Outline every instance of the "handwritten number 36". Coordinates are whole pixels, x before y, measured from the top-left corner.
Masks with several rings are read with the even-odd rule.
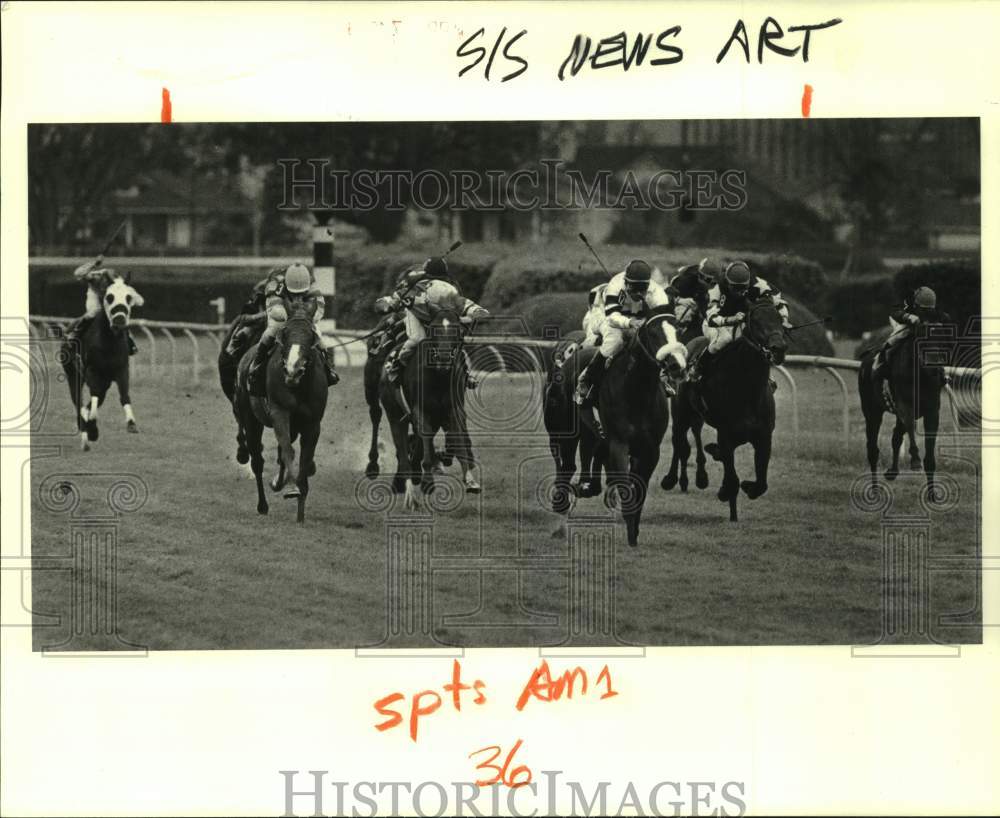
[[[477,786],[487,786],[498,783],[503,783],[513,788],[529,784],[532,780],[531,770],[524,764],[510,770],[512,759],[523,742],[519,739],[507,755],[502,767],[491,762],[499,757],[502,751],[499,745],[491,745],[469,753],[469,758],[481,753],[494,751],[488,760],[482,762],[476,766],[477,770],[490,769],[496,771],[495,777],[475,781]]]

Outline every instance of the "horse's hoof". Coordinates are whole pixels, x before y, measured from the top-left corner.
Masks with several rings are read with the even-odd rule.
[[[704,451],[712,457],[717,461],[721,461],[721,454],[717,443],[710,443],[704,446]]]
[[[466,481],[465,488],[466,493],[475,494],[479,494],[482,490],[480,484],[473,478],[471,478]]]
[[[269,507],[265,501],[264,503],[258,504],[257,509],[258,514],[263,515],[268,515]]]
[[[85,440],[81,441],[81,451],[85,452],[90,451],[90,447],[89,443]]]
[[[767,486],[760,487],[755,481],[742,481],[741,486],[742,489],[749,499],[756,499],[764,494],[767,490]]]
[[[707,472],[701,471],[696,473],[696,480],[695,482],[698,489],[705,489],[708,487],[709,483]]]
[[[292,486],[287,489],[282,496],[286,499],[290,499],[297,498],[302,495],[300,489],[296,486]]]
[[[898,470],[894,470],[890,469],[885,472],[884,476],[886,480],[891,481],[895,480],[899,473]]]
[[[406,486],[406,479],[397,475],[393,479],[392,484],[393,492],[396,494],[401,494],[405,492]]]
[[[637,547],[638,543],[638,539],[637,536],[630,536],[627,541],[628,545],[632,547]]]
[[[316,473],[316,466],[315,461],[311,461],[309,465],[307,472],[307,476],[310,477],[314,476]]]
[[[139,428],[134,420],[129,420],[126,425],[126,429],[128,433],[139,433]]]
[[[918,471],[922,469],[922,460],[918,457],[911,457],[910,464],[910,468],[914,471]]]
[[[689,482],[686,477],[681,477],[679,481],[679,485],[682,492],[686,493],[688,490]]]
[[[238,447],[236,455],[236,460],[240,465],[249,463],[249,453],[246,448]]]
[[[94,442],[99,439],[99,430],[95,421],[90,421],[87,425],[87,437],[89,441]]]
[[[453,463],[453,456],[444,454],[439,457],[439,463],[446,467],[450,467]]]
[[[380,472],[378,463],[369,463],[365,470],[365,476],[369,479],[373,479],[377,477]]]
[[[676,486],[678,481],[676,476],[668,473],[661,480],[661,489],[668,491],[672,490]]]

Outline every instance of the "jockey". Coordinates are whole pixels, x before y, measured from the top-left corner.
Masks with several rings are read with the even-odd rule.
[[[912,328],[921,323],[952,323],[947,313],[937,309],[936,294],[930,287],[921,286],[906,298],[902,304],[890,313],[891,333],[877,354],[873,367],[873,373],[878,373],[888,359],[893,349],[906,337],[911,333]]]
[[[733,261],[727,266],[720,282],[710,289],[703,331],[709,342],[708,346],[690,367],[687,378],[692,382],[697,382],[708,363],[708,359],[735,340],[751,303],[758,298],[769,297],[781,316],[783,327],[790,330],[788,307],[780,292],[762,278],[754,275],[744,261]]]
[[[669,297],[660,285],[651,280],[652,271],[648,264],[641,260],[631,260],[623,271],[612,277],[604,293],[604,315],[598,329],[601,339],[596,354],[579,376],[575,399],[582,406],[600,383],[606,368],[606,363],[624,347],[624,330],[638,326],[645,314],[651,309],[670,304]]]
[[[605,296],[609,283],[602,283],[591,289],[588,296],[589,306],[588,310],[585,314],[582,323],[582,328],[585,333],[584,346],[597,346],[600,341],[600,331],[605,315]]]
[[[390,382],[397,383],[402,372],[421,340],[426,337],[425,327],[441,309],[453,309],[463,321],[490,315],[486,309],[461,295],[454,279],[449,272],[444,258],[434,257],[427,260],[422,268],[408,271],[391,296],[386,297],[384,304],[389,310],[404,309],[404,324],[407,338],[394,356],[387,363],[387,374]]]
[[[378,322],[368,343],[369,353],[377,358],[398,342],[400,336],[405,336],[405,308],[400,298],[393,298],[403,285],[409,275],[419,273],[422,268],[418,266],[410,266],[401,272],[397,278],[394,293],[377,299],[374,303],[374,310],[383,316]]]
[[[297,302],[307,304],[316,334],[316,344],[323,354],[328,385],[335,385],[340,380],[333,363],[333,349],[327,347],[317,325],[323,314],[326,301],[315,285],[313,274],[304,264],[294,263],[287,267],[273,269],[267,279],[264,288],[267,325],[258,343],[248,372],[248,386],[251,394],[262,397],[265,393],[264,368],[276,339],[277,334],[286,322],[290,306]]]
[[[108,285],[112,283],[116,276],[113,270],[103,267],[103,257],[99,256],[93,261],[82,264],[74,270],[74,278],[87,281],[87,290],[84,315],[73,324],[67,332],[65,336],[67,340],[73,340],[79,337],[89,324],[103,309],[103,298]],[[137,348],[130,334],[126,331],[128,342],[129,355],[137,354]],[[134,304],[141,307],[141,299]]]
[[[280,273],[284,269],[279,267],[271,270],[267,276],[256,283],[251,292],[251,296],[244,305],[238,318],[239,322],[238,328],[234,331],[226,348],[228,354],[235,357],[242,354],[245,345],[254,334],[254,326],[267,320],[265,292],[266,287],[272,276]]]
[[[675,316],[680,324],[688,325],[697,320],[703,320],[707,313],[710,289],[717,283],[722,273],[721,267],[713,260],[704,257],[698,264],[686,265],[677,269],[677,274],[669,281],[666,291],[675,304]]]

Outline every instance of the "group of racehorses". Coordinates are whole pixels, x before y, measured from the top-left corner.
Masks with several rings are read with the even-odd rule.
[[[751,303],[741,335],[720,354],[696,384],[683,379],[683,360],[662,351],[684,341],[688,360],[700,354],[707,344],[698,319],[683,321],[670,306],[651,311],[632,332],[627,347],[610,361],[593,408],[574,402],[576,379],[596,349],[582,344],[583,332],[571,333],[558,342],[547,361],[543,413],[557,474],[552,510],[567,514],[573,496],[601,496],[601,474],[606,475],[608,501],[617,504],[626,524],[628,543],[637,544],[642,510],[669,421],[673,418],[672,461],[661,487],[688,489],[689,431],[696,443],[696,486],[709,485],[704,451],[722,463],[724,471],[717,498],[729,505],[730,519],[736,521],[739,490],[752,500],[766,492],[776,409],[769,369],[784,362],[789,335],[769,298]],[[372,445],[366,475],[378,475],[377,431],[384,413],[389,423],[398,463],[393,485],[412,509],[421,495],[434,491],[434,471],[458,458],[468,492],[479,491],[465,410],[468,359],[462,350],[467,327],[455,313],[445,310],[435,316],[416,354],[407,362],[397,386],[385,376],[385,353],[368,355],[363,382],[372,425]],[[243,315],[232,323],[218,359],[220,382],[237,422],[237,461],[250,464],[256,480],[259,514],[269,512],[263,481],[263,429],[273,427],[278,444],[278,470],[270,487],[298,500],[297,519],[302,522],[328,388],[310,317],[293,307],[266,364],[264,396],[251,395],[246,379],[256,341],[253,337],[234,355],[229,343],[237,329],[246,325]],[[872,370],[874,350],[863,359],[857,382],[866,423],[867,455],[874,482],[878,463],[878,435],[884,412],[895,412],[892,465],[884,477],[895,479],[902,438],[909,437],[912,469],[922,466],[915,438],[915,422],[923,418],[925,439],[923,466],[930,496],[934,498],[935,446],[944,373],[939,359],[917,353],[928,327],[922,326],[898,347],[887,366],[888,396]],[[83,448],[97,438],[97,412],[111,383],[117,384],[130,431],[137,431],[128,393],[128,327],[131,311],[130,284],[111,287],[103,310],[60,355],[70,389]],[[740,481],[733,462],[737,448],[748,443],[753,447],[755,479]],[[717,430],[717,441],[702,447],[701,434],[705,421]],[[438,431],[445,434],[444,452],[436,453],[434,439]],[[676,395],[668,398],[663,383],[666,378],[677,384]],[[580,480],[571,483],[580,452]],[[243,313],[259,311],[259,305],[247,302]],[[83,401],[83,386],[89,389],[90,401]]]

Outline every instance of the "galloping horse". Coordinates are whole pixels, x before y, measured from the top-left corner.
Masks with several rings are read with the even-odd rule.
[[[706,468],[706,460],[701,434],[704,422],[700,415],[693,415],[685,409],[679,397],[676,395],[670,398],[671,418],[673,423],[672,432],[672,457],[670,467],[661,480],[661,489],[670,490],[679,483],[682,492],[686,492],[689,484],[687,469],[691,448],[688,438],[688,430],[693,434],[696,450],[696,486],[700,489],[708,488],[709,480]],[[677,325],[680,330],[679,340],[686,345],[703,334],[702,327],[703,317],[695,304],[687,304],[680,308],[677,317]]]
[[[244,354],[238,366],[234,406],[249,454],[258,492],[258,514],[268,514],[268,506],[263,487],[263,430],[265,426],[274,428],[278,444],[279,471],[271,483],[271,489],[278,492],[288,481],[295,484],[284,493],[285,498],[297,497],[297,521],[302,524],[309,489],[308,478],[315,473],[314,454],[327,401],[328,388],[324,366],[316,349],[313,322],[303,305],[293,305],[284,326],[278,332],[275,345],[266,364],[266,399],[249,394],[247,380],[255,346]],[[300,456],[297,464],[293,445],[298,437],[300,441]]]
[[[866,426],[867,456],[874,483],[879,460],[878,437],[885,411],[895,411],[896,422],[892,435],[892,464],[885,474],[887,480],[894,480],[899,472],[899,454],[904,435],[908,436],[911,469],[921,469],[921,459],[915,436],[917,420],[923,418],[924,440],[924,467],[928,496],[932,501],[936,498],[934,476],[936,467],[935,446],[940,414],[941,391],[945,384],[944,370],[940,362],[930,363],[927,346],[934,324],[921,323],[909,336],[899,343],[883,367],[890,394],[890,406],[881,387],[882,379],[874,375],[872,370],[877,350],[871,350],[863,359],[858,375],[858,388]]]
[[[121,276],[117,276],[105,290],[101,310],[78,336],[78,344],[68,340],[61,347],[59,357],[65,373],[75,411],[82,451],[89,451],[89,443],[99,438],[97,422],[98,411],[112,382],[116,383],[126,420],[126,430],[131,433],[138,433],[129,393],[129,361],[128,330],[133,306],[142,306],[142,297]],[[83,385],[88,387],[90,395],[88,404],[83,401]]]
[[[607,446],[597,426],[591,409],[578,407],[574,399],[575,385],[581,371],[589,363],[596,351],[596,347],[581,345],[586,335],[581,331],[573,331],[560,340],[548,361],[546,384],[543,401],[543,416],[557,473],[555,492],[552,503],[552,510],[557,513],[569,511],[571,490],[583,498],[601,495],[601,471],[606,458]],[[580,454],[580,481],[574,486],[569,483],[576,470],[576,455],[578,447]]]
[[[445,432],[447,453],[459,458],[467,493],[479,492],[473,471],[475,465],[465,417],[465,392],[468,376],[466,360],[462,348],[462,323],[455,311],[444,309],[437,313],[427,328],[427,337],[421,341],[402,371],[399,388],[390,382],[383,371],[379,385],[379,396],[390,424],[397,460],[397,471],[393,481],[394,491],[405,494],[405,505],[409,510],[417,506],[416,485],[426,494],[433,491],[435,462],[434,436],[439,430]]]
[[[610,491],[616,491],[622,514],[626,523],[628,545],[637,546],[640,519],[650,479],[659,459],[659,449],[669,421],[667,397],[660,380],[665,373],[674,376],[683,371],[686,361],[686,350],[677,340],[672,307],[654,308],[634,332],[626,349],[610,360],[600,386],[598,401],[600,417],[608,439],[607,477]]]
[[[678,392],[681,421],[686,428],[702,418],[718,431],[718,442],[706,445],[706,451],[724,465],[724,478],[717,495],[720,501],[729,503],[730,521],[737,521],[737,499],[740,488],[753,500],[768,491],[767,477],[775,418],[775,403],[769,379],[770,364],[780,365],[784,360],[787,344],[781,318],[771,299],[766,297],[750,303],[741,336],[716,355],[716,359],[698,384],[683,382]],[[755,480],[740,482],[734,466],[734,451],[747,442],[754,447]],[[692,359],[706,348],[709,340],[701,336],[687,346]]]

